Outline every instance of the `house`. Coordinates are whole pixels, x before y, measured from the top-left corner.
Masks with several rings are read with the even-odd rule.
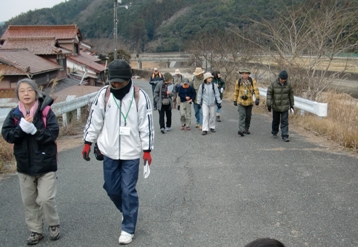
[[[0,39],[1,49],[20,49],[25,48],[35,55],[52,62],[56,63],[61,66],[61,68],[55,77],[60,80],[67,77],[68,73],[76,73],[83,76],[87,80],[89,85],[103,84],[105,77],[105,66],[99,63],[98,58],[90,58],[86,51],[82,54],[80,51],[80,47],[82,40],[82,36],[80,31],[76,24],[71,25],[23,26],[9,25],[7,29]],[[89,43],[84,45],[90,47]]]
[[[50,81],[55,78],[63,67],[55,62],[43,58],[34,54],[26,49],[0,49],[0,72],[3,76],[3,78],[0,82],[0,88],[15,88],[17,81],[23,78],[29,77],[36,81],[39,86],[45,85]]]

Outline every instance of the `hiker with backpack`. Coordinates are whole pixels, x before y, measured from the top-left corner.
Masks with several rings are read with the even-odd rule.
[[[180,99],[180,115],[181,125],[180,130],[191,130],[191,106],[196,96],[196,94],[195,90],[189,83],[189,79],[185,78],[184,77],[182,85],[180,86],[178,90],[178,94]]]
[[[183,76],[181,74],[179,69],[176,69],[174,73],[173,79],[173,83],[176,89],[176,92],[174,96],[173,97],[173,101],[174,105],[173,108],[178,108],[176,109],[180,110],[180,97],[178,97],[178,90],[181,85],[183,80]]]
[[[249,130],[251,121],[252,111],[253,104],[258,105],[260,100],[259,95],[259,90],[255,79],[251,78],[249,75],[251,74],[250,70],[244,68],[239,71],[239,74],[242,76],[235,82],[234,101],[234,106],[238,106],[239,116],[238,133],[242,138],[246,133],[246,135],[251,134]],[[255,96],[255,100],[253,100],[253,96]]]
[[[203,76],[205,72],[201,67],[197,67],[193,73],[192,85],[196,92],[197,97],[199,88],[202,84],[204,81],[204,76]],[[193,105],[195,114],[196,122],[196,123],[195,127],[200,129],[201,130],[202,129],[202,125],[203,115],[200,104],[201,103],[197,101],[197,98],[196,98]]]
[[[175,89],[176,90],[172,82],[173,78],[173,76],[168,72],[167,71],[164,75],[164,83],[161,82],[157,84],[154,93],[154,101],[156,102],[158,111],[159,111],[159,119],[160,131],[164,134],[171,129],[172,120],[173,96],[176,93]],[[165,115],[166,117],[166,123],[165,120]]]
[[[142,151],[144,163],[150,165],[152,160],[150,151],[154,148],[154,132],[152,107],[147,93],[133,85],[132,79],[132,70],[129,64],[124,60],[118,59],[113,61],[108,65],[109,81],[109,85],[100,89],[91,107],[90,113],[84,131],[84,146],[82,152],[82,157],[88,162],[90,159],[89,155],[92,143],[97,142],[100,152],[103,156],[104,189],[117,208],[122,214],[122,219],[117,219],[121,224],[121,233],[118,240],[120,244],[128,244],[132,242],[136,227],[138,214],[139,202],[136,186],[138,179],[140,159]],[[106,93],[109,86],[110,94],[108,100],[106,100]]]
[[[206,72],[203,77],[204,81],[199,88],[198,93],[197,100],[202,110],[203,116],[202,135],[206,135],[209,130],[214,133],[215,131],[215,117],[216,107],[221,108],[221,104],[222,102],[218,88],[213,82],[213,76],[210,72]]]
[[[50,107],[54,100],[50,97],[41,93],[37,85],[33,80],[27,78],[19,80],[15,89],[16,98],[19,100],[18,106],[10,111],[3,124],[2,131],[2,136],[8,143],[12,143],[17,165],[17,169],[20,186],[22,200],[25,210],[26,223],[31,233],[27,240],[27,245],[36,245],[43,237],[43,220],[48,226],[50,240],[57,240],[60,236],[60,223],[55,200],[57,191],[57,146],[55,142],[59,134],[59,125],[56,116]]]
[[[158,68],[154,68],[153,71],[153,72],[149,80],[149,84],[151,85],[152,89],[153,100],[154,110],[157,110],[157,104],[154,100],[154,92],[155,88],[158,83],[162,83],[164,80],[164,79],[163,75],[159,72]]]
[[[218,87],[220,94],[221,101],[223,98],[223,92],[225,89],[225,83],[221,76],[220,71],[214,71],[213,73],[212,71],[213,79],[213,83]],[[217,106],[216,113],[216,120],[217,122],[221,122],[221,108],[218,108]]]

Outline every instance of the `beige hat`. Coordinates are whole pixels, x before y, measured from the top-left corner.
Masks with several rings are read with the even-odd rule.
[[[243,68],[239,70],[239,74],[246,73],[247,73],[251,74],[250,70],[246,68]]]
[[[176,69],[175,72],[175,74],[180,74],[180,70],[178,69]]]
[[[155,68],[152,70],[157,71],[158,71],[158,68]]]
[[[203,71],[201,67],[197,67],[194,72],[193,75],[198,76],[196,75],[204,74],[205,73],[204,69]]]
[[[204,81],[209,78],[213,78],[213,75],[209,72],[208,72],[204,74]]]

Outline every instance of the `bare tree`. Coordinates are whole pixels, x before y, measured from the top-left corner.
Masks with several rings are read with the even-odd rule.
[[[333,68],[333,64],[341,53],[352,51],[358,47],[356,35],[358,29],[357,20],[358,9],[356,1],[337,1],[327,0],[310,3],[305,3],[300,6],[295,6],[290,8],[286,6],[283,10],[277,10],[275,20],[268,20],[262,19],[259,21],[250,19],[252,25],[250,31],[255,35],[247,36],[245,31],[237,28],[232,30],[238,36],[258,46],[269,59],[264,63],[276,65],[276,74],[280,68],[284,68],[288,70],[290,74],[290,78],[298,94],[305,94],[310,99],[315,99],[335,80],[343,77],[346,71],[348,58],[344,62],[343,67],[337,70]]]

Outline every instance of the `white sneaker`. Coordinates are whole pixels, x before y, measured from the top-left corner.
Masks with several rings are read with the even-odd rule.
[[[122,231],[120,236],[119,239],[119,244],[120,244],[124,245],[129,244],[131,243],[134,236],[134,234],[130,234],[124,231]]]
[[[170,131],[171,129],[171,127],[166,127],[166,131]]]

